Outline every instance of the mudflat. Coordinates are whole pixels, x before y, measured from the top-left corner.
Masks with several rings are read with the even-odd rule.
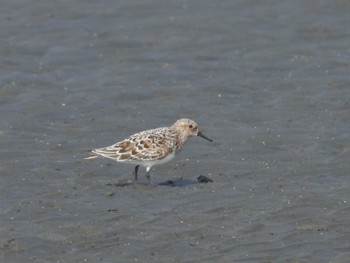
[[[148,1],[22,1],[14,0],[1,3],[0,80],[0,262],[28,262],[350,262],[350,257],[350,161],[349,125],[350,121],[349,1]],[[170,125],[180,118],[194,119],[213,143],[197,138],[189,140],[180,154],[172,161],[151,170],[154,185],[148,185],[143,168],[139,170],[139,185],[132,184],[133,166],[117,163],[107,159],[87,160],[88,150],[109,145],[142,130]],[[208,177],[212,182],[198,182],[198,176]]]

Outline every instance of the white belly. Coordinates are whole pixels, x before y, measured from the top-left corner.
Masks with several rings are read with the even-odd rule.
[[[168,155],[164,158],[159,160],[148,161],[144,161],[141,163],[139,164],[145,167],[150,167],[161,164],[168,162],[174,158],[175,156],[175,152],[172,152],[172,153]]]
[[[144,167],[148,167],[150,168],[153,166],[161,164],[168,162],[174,158],[175,156],[175,151],[171,153],[164,158],[157,160],[144,160],[146,161],[138,160],[125,160],[121,162],[126,163],[132,164],[139,165],[140,165]]]

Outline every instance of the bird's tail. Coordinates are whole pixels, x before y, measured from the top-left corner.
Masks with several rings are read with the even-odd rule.
[[[99,157],[100,156],[95,153],[93,152],[95,151],[91,150],[89,152],[90,156],[83,159],[88,159],[86,160],[90,159],[94,159]]]

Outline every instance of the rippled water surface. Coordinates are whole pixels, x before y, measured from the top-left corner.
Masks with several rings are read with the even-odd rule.
[[[350,1],[107,1],[31,1],[8,0],[1,3],[0,80],[0,262],[342,262],[350,262],[350,143],[349,134],[350,112]],[[115,182],[126,182],[132,178],[133,167],[104,159],[84,160],[89,149],[106,146],[140,130],[169,125],[183,117],[195,119],[214,143],[197,138],[191,139],[174,161],[151,170],[155,186],[148,186],[146,178],[140,174],[141,185],[116,186]],[[196,180],[200,174],[210,178],[215,182],[200,185]],[[176,187],[160,184],[175,179]]]

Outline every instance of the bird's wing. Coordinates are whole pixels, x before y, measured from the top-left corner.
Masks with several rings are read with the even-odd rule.
[[[145,161],[149,161],[162,159],[174,151],[175,147],[175,141],[174,137],[175,135],[168,132],[168,128],[160,128],[156,129],[145,131],[135,134],[124,140],[107,147],[93,150],[92,154],[98,155],[109,158],[114,159],[120,162],[129,161],[136,161],[140,160]]]

